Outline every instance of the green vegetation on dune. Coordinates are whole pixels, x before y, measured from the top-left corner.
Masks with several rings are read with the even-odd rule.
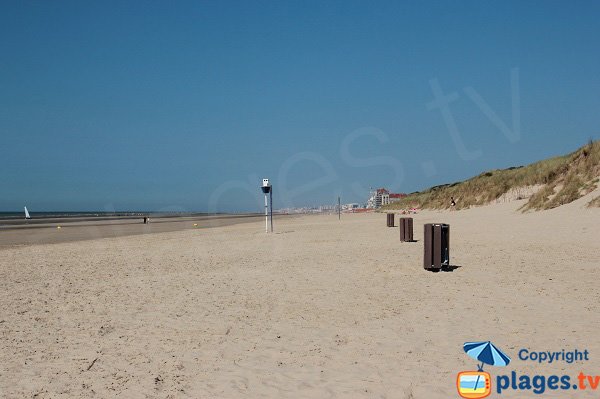
[[[385,207],[385,209],[406,209],[414,207],[428,209],[446,209],[450,207],[450,198],[455,197],[457,210],[487,204],[509,194],[518,199],[530,198],[522,208],[523,211],[549,209],[571,202],[594,190],[598,185],[600,173],[600,141],[591,142],[570,154],[541,161],[525,166],[489,171],[462,182],[436,186],[421,192],[415,192]],[[600,203],[599,197],[591,201],[590,206],[598,206],[591,203]],[[536,190],[529,198],[527,194],[534,186]]]

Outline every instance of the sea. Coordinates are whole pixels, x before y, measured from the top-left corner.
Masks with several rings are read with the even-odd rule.
[[[115,212],[97,211],[75,212],[70,211],[54,212],[30,212],[31,219],[46,219],[55,218],[66,219],[95,218],[142,217],[146,216],[161,217],[201,216],[209,215],[209,213],[195,212],[156,212],[134,211],[119,211]],[[19,212],[0,212],[0,220],[11,220],[24,219],[25,217],[24,211]]]

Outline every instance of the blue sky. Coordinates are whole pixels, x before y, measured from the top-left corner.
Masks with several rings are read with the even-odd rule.
[[[384,186],[403,193],[470,177],[485,170],[520,165],[573,150],[598,135],[600,101],[599,2],[514,1],[432,2],[192,2],[27,2],[7,1],[0,3],[0,210],[18,210],[25,204],[32,210],[187,210],[252,211],[261,209],[260,178],[271,177],[278,207],[334,203],[340,194],[343,202],[365,202],[369,187]],[[442,107],[433,104],[435,86],[449,102]]]

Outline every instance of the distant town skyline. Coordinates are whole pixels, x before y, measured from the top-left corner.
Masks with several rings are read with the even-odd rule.
[[[191,2],[157,3],[139,2],[89,3],[62,1],[3,3],[0,15],[0,132],[2,139],[0,211],[50,211],[54,210],[261,211],[260,180],[267,176],[273,183],[275,208],[335,204],[339,195],[344,203],[365,203],[371,187],[385,187],[393,192],[408,193],[435,185],[462,180],[486,170],[522,165],[575,150],[597,135],[600,124],[600,55],[595,44],[600,34],[600,3],[440,1],[412,3],[378,2]]]

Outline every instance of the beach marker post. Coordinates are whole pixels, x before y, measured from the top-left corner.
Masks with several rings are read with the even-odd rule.
[[[413,238],[413,218],[411,218],[401,217],[399,221],[400,223],[400,241],[403,242],[410,242],[414,241]]]
[[[450,267],[450,256],[449,252],[450,234],[450,227],[448,224],[440,223],[429,223],[424,225],[424,268],[427,270],[437,271],[441,269]]]
[[[395,214],[393,213],[387,213],[387,227],[395,227]]]
[[[271,232],[273,232],[272,204],[272,187],[270,183],[268,178],[262,179],[262,184],[261,189],[265,196],[265,230],[267,234],[269,231],[269,212],[271,219]],[[270,206],[270,212],[269,211],[269,204]]]

